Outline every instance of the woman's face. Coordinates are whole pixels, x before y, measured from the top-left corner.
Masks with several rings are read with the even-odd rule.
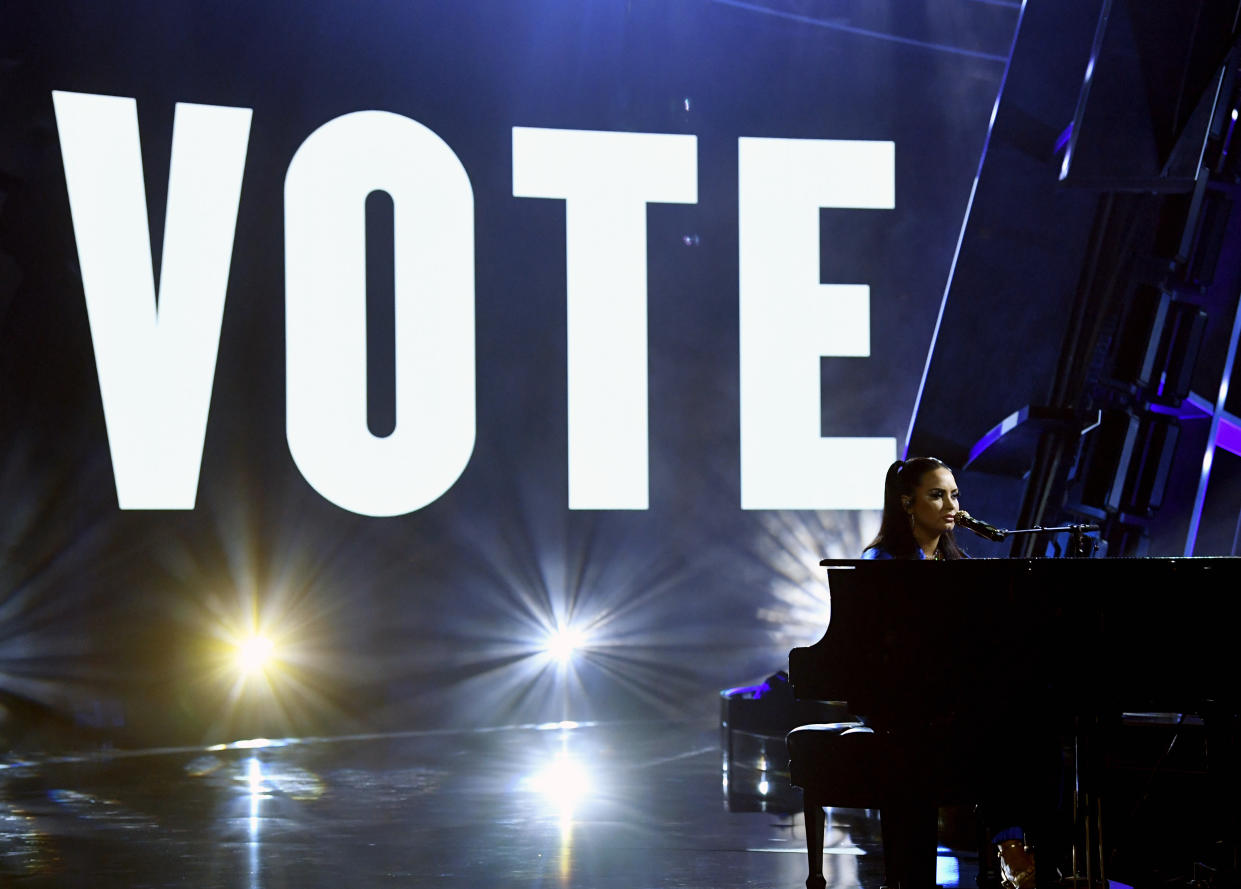
[[[958,510],[958,490],[953,474],[946,468],[940,467],[924,473],[913,493],[904,505],[912,519],[915,535],[927,538],[932,538],[954,529],[955,515]]]

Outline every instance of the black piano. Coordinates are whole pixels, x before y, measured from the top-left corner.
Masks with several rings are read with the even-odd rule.
[[[905,811],[930,806],[930,813],[913,817],[923,828],[894,834],[911,848],[884,851],[890,871],[898,860],[903,883],[933,885],[935,848],[925,828],[937,802],[984,797],[1000,782],[993,757],[1011,747],[1023,756],[1029,738],[1066,738],[1091,750],[1091,762],[1100,761],[1112,726],[1125,712],[1191,712],[1220,728],[1230,755],[1215,757],[1221,794],[1236,793],[1235,728],[1241,688],[1237,636],[1230,606],[1241,591],[1241,558],[1150,558],[1146,559],[981,559],[939,562],[826,560],[831,610],[827,631],[817,643],[790,651],[790,680],[797,699],[843,701],[885,740],[884,753],[896,760],[886,774],[901,775],[912,788],[899,802]],[[1087,764],[1075,761],[1076,780],[1094,780]],[[1236,815],[1219,827],[1235,840]]]

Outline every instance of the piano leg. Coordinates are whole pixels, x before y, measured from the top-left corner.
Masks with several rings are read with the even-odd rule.
[[[804,794],[805,825],[809,872],[806,883],[807,889],[824,889],[826,882],[823,873],[823,858],[826,815],[822,806],[812,803],[809,799],[809,794]]]

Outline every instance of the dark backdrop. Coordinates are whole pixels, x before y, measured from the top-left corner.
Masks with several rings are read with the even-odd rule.
[[[743,511],[739,499],[737,150],[739,137],[888,140],[896,144],[895,209],[820,212],[821,280],[871,286],[871,356],[821,360],[823,433],[904,438],[1019,9],[999,0],[840,3],[614,0],[509,2],[65,3],[11,0],[0,14],[0,251],[0,498],[0,681],[13,745],[53,725],[126,743],[225,739],[238,733],[314,732],[711,712],[716,691],[782,668],[788,646],[818,638],[827,615],[818,558],[857,554],[877,525],[874,511]],[[283,182],[292,155],[311,132],[334,117],[364,109],[388,110],[425,124],[453,148],[469,176],[475,200],[477,435],[469,465],[447,493],[423,509],[390,519],[355,515],[325,500],[298,474],[285,440]],[[175,102],[252,108],[253,114],[196,507],[187,511],[119,510],[51,98],[53,90],[132,97],[137,103],[157,277]],[[698,203],[648,207],[650,501],[645,511],[569,510],[567,497],[564,203],[512,197],[513,126],[691,134],[697,137]],[[235,686],[221,645],[253,616],[283,641],[284,668],[269,688]],[[567,672],[548,665],[539,652],[546,629],[564,618],[590,627],[591,643]],[[851,467],[826,465],[820,472],[845,478]]]

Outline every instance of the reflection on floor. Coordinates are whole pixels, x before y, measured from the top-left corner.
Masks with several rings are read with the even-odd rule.
[[[373,886],[530,887],[599,889],[801,887],[806,875],[802,815],[776,811],[733,812],[721,802],[719,735],[716,726],[670,723],[527,726],[345,738],[242,743],[211,749],[180,749],[24,762],[0,761],[0,884],[35,888],[188,886],[197,889],[366,889]],[[883,881],[879,825],[874,813],[836,809],[831,813],[825,868],[829,887],[875,887]],[[941,856],[941,885],[973,886],[976,861],[947,854]]]

